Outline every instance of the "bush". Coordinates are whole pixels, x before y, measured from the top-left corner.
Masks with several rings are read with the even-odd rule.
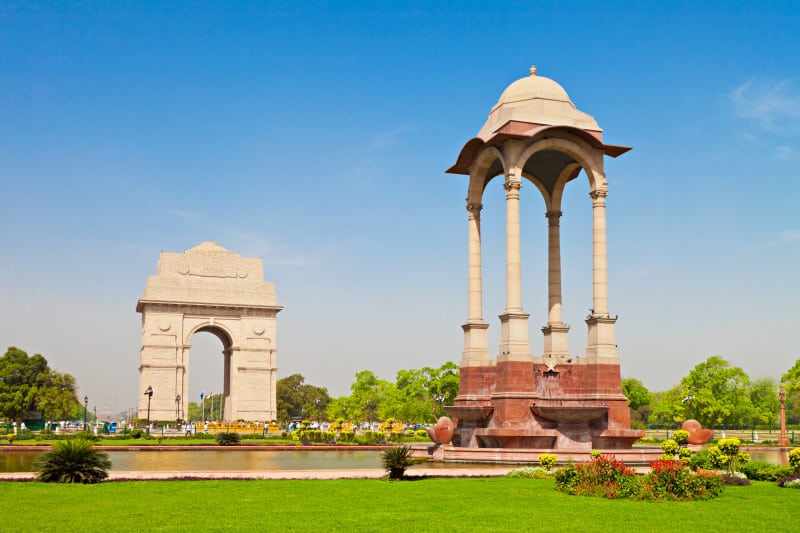
[[[572,463],[555,472],[556,489],[569,494],[578,495],[601,496],[611,499],[631,496],[637,493],[637,484],[635,478],[634,470],[612,456],[599,455],[588,463],[576,464]]]
[[[425,461],[425,458],[415,458],[411,457],[411,448],[407,446],[397,446],[383,451],[381,455],[381,461],[384,467],[388,472],[390,480],[398,480],[403,479],[405,471],[408,467]]]
[[[108,477],[107,469],[111,468],[111,463],[106,453],[94,450],[91,442],[84,439],[73,439],[56,442],[52,451],[42,454],[35,462],[36,467],[39,471],[36,477],[37,481],[48,482],[75,483],[97,483]]]
[[[664,456],[665,455],[675,456],[678,452],[681,446],[676,441],[672,439],[668,439],[661,443],[661,447],[664,452]]]
[[[545,453],[540,455],[538,459],[539,465],[547,470],[549,470],[557,464],[557,455],[549,453]]]
[[[716,446],[709,448],[709,458],[712,465],[716,468],[726,468],[731,476],[735,474],[737,466],[749,462],[750,458],[749,454],[740,451],[740,442],[738,438],[733,437],[719,440]]]
[[[688,460],[688,465],[692,470],[696,470],[700,469],[709,470],[713,468],[713,466],[711,463],[710,455],[708,449],[702,449],[693,454]]]
[[[505,477],[514,478],[537,479],[550,479],[553,477],[553,473],[548,469],[537,467],[527,467],[511,470]]]
[[[786,488],[800,488],[800,473],[795,472],[778,480],[778,486]]]
[[[795,448],[790,451],[788,455],[789,463],[791,467],[794,471],[800,471],[800,448]]]
[[[663,501],[684,501],[694,499],[705,499],[717,496],[721,493],[723,486],[721,477],[710,472],[702,471],[695,473],[685,464],[679,461],[670,460],[666,461],[657,461],[650,464],[651,472],[642,479],[639,493],[636,499]]]
[[[241,440],[241,436],[236,432],[220,432],[215,435],[216,442],[220,445],[225,446],[238,445]]]
[[[746,475],[748,479],[759,481],[775,481],[792,473],[791,467],[784,467],[763,462],[751,462],[744,465],[740,468],[741,472]]]
[[[680,446],[684,446],[688,441],[690,435],[688,431],[684,430],[678,430],[673,433],[672,437],[675,442]]]

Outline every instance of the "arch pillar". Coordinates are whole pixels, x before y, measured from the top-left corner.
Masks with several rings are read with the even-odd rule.
[[[483,207],[481,203],[467,202],[468,220],[468,320],[462,327],[464,334],[464,350],[462,354],[462,366],[482,366],[488,364],[490,359],[488,348],[487,332],[489,324],[484,322],[482,312],[482,258],[480,220],[480,213]]]
[[[610,359],[615,362],[618,360],[617,347],[615,341],[615,329],[616,317],[610,317],[608,306],[607,238],[606,223],[606,205],[607,189],[594,189],[589,195],[592,199],[593,217],[593,307],[591,316],[586,320],[588,328],[588,343],[586,353],[587,359],[592,360]]]
[[[520,197],[521,181],[518,175],[508,174],[504,184],[506,192],[506,306],[504,312],[499,316],[501,323],[501,337],[499,353],[497,363],[512,361],[528,362],[532,361],[528,335],[528,324],[529,314],[525,313],[522,306],[521,275],[520,230]]]
[[[558,210],[549,210],[546,214],[548,222],[548,322],[542,329],[544,340],[544,351],[543,356],[545,363],[552,369],[558,363],[569,359],[568,345],[567,338],[569,327],[563,323],[562,306],[561,264],[560,247],[560,219],[562,212]]]

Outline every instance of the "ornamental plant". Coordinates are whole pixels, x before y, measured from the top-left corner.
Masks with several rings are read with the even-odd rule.
[[[557,456],[554,454],[548,453],[544,453],[539,456],[538,461],[539,461],[539,465],[549,471],[553,467],[557,464]]]
[[[425,458],[417,458],[411,457],[411,447],[403,445],[391,448],[384,451],[381,455],[381,461],[389,476],[389,480],[402,480],[406,469],[414,465],[425,461]]]
[[[789,464],[794,471],[800,471],[800,448],[794,448],[789,452],[788,456]]]
[[[512,470],[505,477],[512,478],[537,479],[551,479],[553,476],[551,470],[540,467],[526,467]]]
[[[93,449],[93,445],[89,440],[75,439],[59,441],[54,444],[52,450],[41,455],[35,462],[38,472],[36,476],[37,481],[48,482],[73,483],[96,483],[106,479],[108,475],[107,470],[111,468],[111,463],[107,454]]]
[[[690,435],[688,431],[684,430],[677,430],[672,434],[672,439],[680,446],[685,446],[687,443]]]
[[[241,440],[241,436],[236,432],[220,432],[215,435],[215,439],[217,443],[222,446],[227,446],[238,445]]]
[[[709,459],[712,465],[716,468],[725,468],[730,476],[734,476],[738,465],[747,463],[750,459],[749,454],[740,451],[740,440],[734,437],[719,440],[716,446],[709,448]]]
[[[575,495],[600,496],[612,499],[631,496],[637,493],[637,485],[634,470],[612,456],[600,455],[589,462],[578,464],[572,463],[555,472],[556,489],[565,493]]]
[[[661,447],[664,452],[664,455],[670,456],[674,457],[680,449],[680,445],[676,441],[672,439],[668,439],[661,443]]]
[[[712,472],[704,471],[694,472],[683,462],[672,460],[661,460],[650,463],[651,472],[643,478],[637,499],[661,501],[685,501],[695,499],[706,499],[714,497],[721,493],[724,485],[720,476]]]

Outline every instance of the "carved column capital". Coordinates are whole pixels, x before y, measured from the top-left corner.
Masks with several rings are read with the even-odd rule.
[[[477,216],[479,216],[481,211],[483,207],[483,203],[478,203],[468,202],[466,206],[466,210],[472,215]]]
[[[521,186],[522,186],[521,182],[517,181],[513,181],[506,179],[503,186],[506,191],[506,199],[519,199]]]
[[[545,215],[548,220],[550,226],[555,226],[559,225],[560,218],[563,214],[562,211],[557,211],[547,211]]]
[[[594,204],[604,204],[605,200],[608,195],[608,189],[597,189],[590,192],[589,195],[592,199]]]

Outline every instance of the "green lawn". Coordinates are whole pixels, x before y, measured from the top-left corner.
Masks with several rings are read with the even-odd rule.
[[[722,497],[704,502],[664,503],[617,501],[563,495],[553,489],[553,480],[492,478],[484,479],[432,479],[402,482],[366,480],[308,481],[195,481],[106,483],[95,485],[62,485],[35,483],[1,483],[0,514],[4,531],[183,531],[196,529],[206,531],[480,531],[621,531],[686,533],[696,531],[797,531],[800,526],[800,490],[778,488],[774,483],[756,482],[748,487],[727,487]]]

